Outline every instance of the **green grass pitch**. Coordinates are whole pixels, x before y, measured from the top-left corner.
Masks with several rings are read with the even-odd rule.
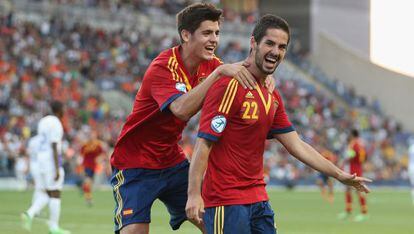
[[[368,204],[370,219],[364,222],[358,223],[351,220],[337,220],[336,215],[344,209],[344,197],[343,192],[336,191],[334,204],[331,205],[321,199],[318,191],[286,191],[282,189],[270,189],[269,193],[272,206],[276,214],[276,221],[279,234],[311,234],[315,233],[332,234],[414,234],[414,206],[411,202],[408,190],[397,191],[374,188],[372,192],[368,197]],[[92,233],[107,234],[112,233],[112,223],[113,199],[111,191],[94,191],[94,207],[86,207],[84,201],[77,190],[65,190],[63,194],[61,224],[63,228],[71,230],[73,234],[88,234]],[[20,226],[20,213],[28,208],[31,199],[32,191],[18,192],[0,191],[0,233],[14,234],[27,233]],[[185,222],[179,231],[174,232],[169,228],[167,211],[162,203],[155,202],[152,212],[152,222],[150,228],[150,233],[186,233],[199,233],[189,222]],[[46,224],[47,210],[34,220],[32,233],[48,233]],[[359,212],[356,196],[354,196],[354,211]]]

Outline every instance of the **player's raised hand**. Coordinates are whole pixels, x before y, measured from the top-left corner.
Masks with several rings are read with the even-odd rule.
[[[202,222],[202,218],[205,212],[204,207],[204,203],[202,198],[201,195],[191,196],[191,194],[188,198],[186,206],[186,214],[188,219],[194,221],[199,224],[203,223]]]
[[[365,183],[367,182],[371,182],[373,181],[369,179],[364,177],[358,177],[356,174],[342,173],[338,178],[339,181],[348,186],[354,187],[357,191],[362,192],[369,193],[370,191],[368,187],[367,187]]]
[[[256,85],[257,84],[255,79],[246,68],[246,66],[242,65],[245,63],[243,62],[238,62],[240,63],[230,64],[224,64],[219,67],[220,69],[220,74],[226,76],[234,77],[245,89],[248,88],[252,91]]]

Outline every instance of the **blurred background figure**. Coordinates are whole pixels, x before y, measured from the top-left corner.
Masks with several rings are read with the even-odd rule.
[[[34,190],[31,204],[29,208],[26,212],[27,216],[34,217],[39,214],[42,210],[49,202],[49,197],[45,190],[45,186],[42,180],[41,175],[41,168],[39,168],[39,161],[38,154],[40,150],[41,142],[41,137],[35,133],[38,131],[34,131],[31,133],[35,134],[28,140],[27,146],[27,150],[26,152],[29,157],[30,161],[30,175],[33,181],[34,186]],[[32,217],[29,221],[23,223],[23,228],[27,230],[31,230],[31,224]]]
[[[359,130],[353,129],[350,134],[349,139],[348,147],[345,152],[345,156],[343,162],[343,166],[344,170],[348,172],[357,176],[363,176],[363,164],[366,160],[367,156],[364,144],[359,136]],[[360,206],[360,214],[356,215],[354,218],[355,221],[360,222],[368,219],[368,212],[366,199],[366,195],[360,192],[356,191],[359,200]],[[338,215],[338,218],[342,219],[346,219],[351,215],[352,211],[352,189],[347,186],[345,193],[345,212]]]
[[[411,136],[409,139],[409,164],[408,169],[409,177],[411,185],[411,190],[412,202],[414,206],[414,136]]]
[[[334,202],[334,180],[328,176],[322,173],[318,173],[318,176],[316,182],[320,190],[322,198],[327,201],[331,204]],[[337,158],[332,152],[325,148],[321,147],[317,147],[317,149],[320,153],[323,156],[334,164],[336,165],[336,162]]]
[[[108,164],[107,155],[105,154],[105,150],[103,142],[98,138],[98,134],[96,130],[91,130],[88,135],[89,139],[83,144],[80,150],[80,153],[82,157],[82,165],[84,170],[82,186],[82,189],[86,204],[89,206],[92,206],[93,197],[92,196],[92,187],[94,182],[94,178],[95,174],[98,170],[102,170],[102,165]]]

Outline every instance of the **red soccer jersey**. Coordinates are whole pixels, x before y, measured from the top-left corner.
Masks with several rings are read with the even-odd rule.
[[[88,168],[94,170],[96,169],[96,159],[99,155],[103,153],[103,149],[101,144],[100,141],[96,140],[97,141],[89,141],[84,144],[81,149],[81,154],[83,157],[83,163],[84,168]]]
[[[216,58],[201,63],[195,75],[191,76],[185,68],[179,52],[179,47],[175,47],[162,52],[150,65],[145,73],[141,87],[136,96],[132,112],[128,117],[115,146],[114,151],[111,157],[111,165],[118,169],[138,168],[157,169],[161,169],[171,167],[185,160],[185,155],[178,144],[181,138],[182,132],[187,122],[179,119],[170,112],[168,106],[177,98],[190,90],[206,77],[217,67],[221,64],[220,60]]]
[[[363,175],[363,170],[362,165],[364,161],[365,163],[366,158],[366,154],[365,149],[361,141],[359,140],[352,140],[349,144],[349,149],[353,151],[356,155],[350,159],[349,162],[349,173],[354,174],[352,173],[356,173],[359,177]]]
[[[268,93],[266,88],[259,86],[254,90],[243,89],[235,79],[225,77],[216,82],[209,90],[203,105],[198,136],[215,142],[211,148],[207,170],[203,183],[202,194],[206,207],[211,207],[227,205],[248,204],[269,200],[265,188],[263,169],[263,155],[266,138],[272,138],[273,134],[290,132],[294,130],[285,112],[282,100],[278,92]]]

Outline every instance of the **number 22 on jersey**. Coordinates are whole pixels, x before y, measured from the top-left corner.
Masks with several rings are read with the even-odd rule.
[[[257,112],[258,110],[258,106],[257,102],[253,101],[249,102],[250,101],[244,101],[242,105],[244,109],[243,116],[242,114],[242,119],[246,119],[251,120],[249,119],[257,120],[258,118]]]

